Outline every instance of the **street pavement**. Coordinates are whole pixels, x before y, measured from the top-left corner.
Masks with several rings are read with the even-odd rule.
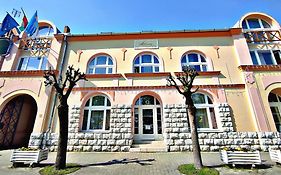
[[[192,152],[161,153],[126,153],[112,152],[108,153],[84,152],[69,152],[67,155],[67,162],[80,164],[83,167],[72,175],[181,175],[177,169],[179,165],[193,162]],[[204,166],[211,166],[217,168],[222,175],[254,175],[258,174],[265,175],[281,175],[281,165],[276,165],[270,161],[269,154],[265,152],[261,154],[264,166],[257,166],[257,168],[251,169],[251,167],[245,169],[237,168],[231,168],[224,166],[220,159],[219,152],[202,152],[202,158]],[[41,164],[33,168],[29,168],[28,166],[15,168],[11,168],[10,156],[12,151],[10,150],[6,150],[4,151],[0,151],[0,175],[34,175],[38,173],[41,168],[55,162],[56,153],[54,152],[49,153],[48,160],[40,162]]]

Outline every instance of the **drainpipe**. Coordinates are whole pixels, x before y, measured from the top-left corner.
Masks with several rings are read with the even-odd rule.
[[[51,112],[48,124],[48,128],[46,132],[43,132],[42,142],[41,143],[43,142],[43,146],[45,149],[46,145],[46,140],[48,140],[51,129],[53,118],[54,118],[55,108],[58,96],[57,93],[56,93],[53,99],[51,108]],[[62,53],[61,60],[59,68],[60,68],[59,71],[58,77],[62,76],[63,69],[65,65],[65,59],[66,53],[68,46],[67,36],[70,34],[70,28],[67,26],[65,26],[64,31],[64,37],[62,45],[63,43],[64,45],[64,49]],[[62,80],[59,78],[59,82],[60,81]],[[45,137],[46,134],[46,139]]]

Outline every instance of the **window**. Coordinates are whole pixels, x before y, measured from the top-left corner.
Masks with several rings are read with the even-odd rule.
[[[146,73],[159,72],[159,66],[160,68],[159,60],[155,55],[149,54],[144,54],[135,58],[134,63],[134,73]]]
[[[111,56],[101,55],[96,57],[89,63],[87,73],[90,74],[112,74],[113,70],[113,62]]]
[[[280,51],[281,50],[253,50],[255,51],[250,51],[250,54],[252,59],[253,65],[272,65],[281,64]]]
[[[268,97],[268,102],[269,100],[270,107],[272,114],[275,124],[276,128],[278,132],[281,132],[281,96],[278,95],[273,93],[270,93]]]
[[[21,58],[19,63],[18,66],[17,70],[24,70],[22,71],[29,70],[46,70],[47,68],[47,64],[48,62],[47,57],[24,57],[22,58]]]
[[[195,107],[197,108],[196,115],[196,120],[198,128],[207,129],[218,129],[215,115],[214,106],[210,98],[206,95],[200,93],[196,93],[192,95],[192,98],[194,102]]]
[[[252,19],[247,19],[242,22],[242,28],[245,29],[262,29],[271,28],[270,24],[265,21],[261,19],[251,18]]]
[[[196,71],[207,71],[207,64],[206,60],[201,54],[195,53],[187,53],[189,54],[185,54],[181,59],[181,63],[182,69],[183,71],[183,67],[188,66],[190,66],[196,69]]]
[[[50,26],[43,26],[39,27],[39,28],[37,36],[46,36],[44,37],[49,36],[53,36],[54,32],[54,29]]]
[[[89,99],[86,104],[84,110],[84,114],[82,126],[82,130],[109,130],[110,126],[110,114],[111,104],[108,98],[100,95],[101,96],[95,96]]]

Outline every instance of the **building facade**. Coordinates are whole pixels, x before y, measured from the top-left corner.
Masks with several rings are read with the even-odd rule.
[[[68,151],[134,151],[135,144],[150,142],[158,142],[165,151],[186,151],[192,149],[191,136],[186,114],[185,99],[172,87],[167,86],[167,77],[181,75],[183,66],[192,66],[200,73],[193,84],[199,89],[193,98],[197,111],[196,115],[201,149],[205,151],[216,151],[223,147],[241,147],[266,150],[270,147],[279,147],[281,143],[281,93],[280,26],[278,22],[268,15],[260,13],[249,13],[242,17],[233,28],[220,30],[123,33],[103,33],[96,35],[86,35],[72,34],[66,30],[60,34],[51,23],[44,22],[40,23],[43,31],[34,38],[49,39],[48,46],[41,49],[35,49],[28,43],[28,39],[16,41],[10,55],[4,59],[1,71],[0,90],[0,119],[3,124],[0,145],[4,147],[8,145],[6,141],[7,136],[16,147],[18,143],[24,143],[18,138],[24,138],[26,145],[29,140],[29,146],[46,146],[55,151],[58,137],[58,117],[54,108],[57,104],[54,89],[44,86],[41,70],[50,67],[57,70],[59,76],[66,72],[67,66],[72,65],[87,74],[88,81],[80,81],[73,91],[69,98],[69,138]],[[14,130],[12,136],[8,137],[10,130],[7,123],[14,124]],[[18,116],[17,122],[8,122],[9,116]],[[47,56],[39,58],[37,52],[42,52]],[[31,121],[26,124],[20,120]],[[29,134],[21,136],[24,132]],[[45,37],[46,33],[50,36]]]

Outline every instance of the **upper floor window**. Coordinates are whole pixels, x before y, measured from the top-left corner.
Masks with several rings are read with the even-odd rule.
[[[89,63],[87,73],[90,74],[111,74],[113,71],[113,62],[111,57],[106,55],[101,55],[96,57]]]
[[[151,54],[142,54],[135,58],[134,63],[134,73],[146,73],[159,72],[159,66],[160,68],[159,60],[155,55]]]
[[[48,62],[47,57],[25,57],[21,58],[18,65],[17,70],[47,70],[47,64]]]
[[[89,99],[86,103],[84,110],[84,114],[82,126],[82,130],[109,130],[110,126],[110,114],[111,104],[109,100],[106,96],[98,95],[100,96],[95,96]]]
[[[54,33],[54,29],[50,26],[43,26],[39,27],[39,28],[37,36],[53,36]]]
[[[196,93],[192,95],[192,98],[195,106],[197,110],[196,111],[196,118],[197,126],[198,128],[207,129],[218,129],[215,115],[214,106],[210,98],[206,95],[200,93]]]
[[[247,19],[243,20],[242,24],[242,28],[245,29],[262,29],[271,28],[270,24],[263,20],[264,19],[251,18],[249,19]]]
[[[207,64],[206,60],[201,54],[195,53],[187,53],[189,54],[185,54],[181,59],[181,63],[182,69],[183,71],[183,67],[188,66],[190,66],[196,69],[196,71],[207,71]]]
[[[280,51],[281,50],[253,50],[255,51],[250,51],[250,54],[252,59],[253,65],[272,65],[281,64]]]

